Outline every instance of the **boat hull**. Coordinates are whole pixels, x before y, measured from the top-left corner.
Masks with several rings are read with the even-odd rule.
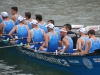
[[[73,55],[57,55],[53,54],[49,53],[51,54],[42,53],[34,52],[33,50],[27,49],[23,47],[12,47],[5,49],[8,50],[12,52],[25,57],[29,59],[34,60],[47,65],[63,70],[73,73],[77,75],[93,75],[97,74],[95,75],[100,75],[100,70],[99,72],[100,68],[100,54],[91,54],[80,56],[78,55],[74,56],[76,55],[71,56]],[[12,45],[9,43],[0,42],[0,46],[3,46]]]

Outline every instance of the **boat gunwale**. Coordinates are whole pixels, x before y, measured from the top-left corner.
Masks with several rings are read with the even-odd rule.
[[[45,52],[44,53],[39,53],[41,54],[49,55],[56,56],[69,56],[67,57],[71,56],[70,57],[76,56],[74,57],[78,57],[81,56],[79,57],[88,56],[92,56],[96,55],[94,56],[100,55],[100,53],[95,53],[97,52],[86,54],[82,55],[78,55],[66,54],[56,54],[53,52],[54,53]],[[16,46],[18,49],[17,49],[19,52],[22,48],[26,50],[32,50],[30,51],[40,54],[38,53],[40,52],[35,52],[35,50],[34,49],[30,49],[23,46],[20,47]],[[13,44],[10,42],[5,43],[5,42],[1,41],[1,43],[4,43],[7,45],[11,46],[9,45],[16,45],[14,44]],[[13,48],[15,48],[14,46]],[[20,50],[18,50],[19,48]]]

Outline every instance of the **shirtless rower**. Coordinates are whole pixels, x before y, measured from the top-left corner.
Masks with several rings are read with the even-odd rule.
[[[34,20],[31,22],[32,24],[33,29],[29,30],[28,35],[28,40],[27,38],[28,43],[30,43],[32,39],[33,43],[38,42],[44,42],[45,34],[44,30],[38,27],[38,21],[36,20]],[[31,46],[28,46],[28,48],[34,48],[32,49],[36,48],[39,49],[42,44],[35,44]]]
[[[11,7],[11,11],[12,17],[10,18],[14,21],[15,25],[18,25],[19,24],[18,17],[21,15],[16,12],[18,12],[18,8],[16,7]]]
[[[45,31],[46,34],[48,32],[47,27],[44,26],[48,25],[46,23],[42,21],[42,15],[38,14],[35,15],[37,22],[38,20],[38,26]]]
[[[89,36],[84,33],[86,33],[86,29],[85,28],[81,28],[77,30],[80,36],[82,36],[78,39],[77,43],[77,47],[78,45],[77,50],[78,50],[82,51],[85,50],[86,46],[86,42],[89,38]]]
[[[31,18],[31,13],[29,12],[25,12],[25,17],[26,19],[25,24],[28,25],[29,28],[32,29],[32,24],[30,23],[34,20],[32,19]]]
[[[90,30],[89,29],[88,34],[90,38],[90,40],[89,38],[86,42],[86,47],[84,51],[78,53],[81,55],[85,54],[92,53],[97,49],[100,49],[100,39],[95,36],[95,31],[94,30]]]
[[[45,43],[41,46],[39,50],[43,51],[52,52],[56,52],[54,51],[58,50],[58,46],[59,42],[58,33],[54,31],[54,25],[52,24],[48,24],[47,27],[49,32],[46,34],[46,38]]]
[[[14,20],[9,19],[8,17],[8,13],[6,12],[1,12],[2,17],[3,19],[3,21],[0,25],[0,29],[2,30],[0,30],[2,33],[3,35],[3,31],[4,29],[4,33],[7,34],[12,30],[15,25],[13,21]],[[2,39],[6,39],[10,37],[6,35],[7,36],[1,36],[4,38]]]
[[[73,53],[73,39],[72,41],[71,36],[70,38],[67,34],[66,28],[62,28],[60,31],[61,36],[63,37],[62,41],[63,47],[64,48],[58,51],[61,51],[63,53]]]
[[[24,17],[20,16],[21,17],[18,17],[19,24],[17,25],[10,31],[9,36],[13,39],[15,38],[11,35],[15,32],[15,30],[18,36],[18,38],[27,38],[29,29],[30,28],[26,25],[24,25]],[[18,40],[14,43],[18,44],[23,43],[23,44],[27,43],[27,39],[22,39],[24,40]]]

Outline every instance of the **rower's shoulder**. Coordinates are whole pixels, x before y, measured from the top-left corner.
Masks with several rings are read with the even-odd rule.
[[[16,17],[17,16],[13,15],[11,17],[12,20],[16,19]]]

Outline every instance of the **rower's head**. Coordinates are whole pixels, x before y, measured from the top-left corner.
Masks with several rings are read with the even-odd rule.
[[[31,13],[29,12],[25,12],[25,17],[26,19],[30,19],[31,17]]]
[[[37,15],[36,13],[35,18],[38,22],[41,21],[42,21],[42,15],[38,14]]]
[[[13,7],[11,7],[11,14],[14,15],[18,12],[18,8],[15,6]]]
[[[3,19],[8,18],[8,13],[6,12],[1,12],[2,17]]]
[[[23,23],[24,25],[24,17],[20,16],[18,18],[19,23]]]
[[[88,33],[89,37],[92,37],[90,36],[95,35],[95,31],[93,30],[89,30]]]
[[[54,20],[48,20],[48,23],[46,24],[52,23],[54,25],[55,24]]]
[[[81,28],[77,30],[79,34],[79,35],[86,34],[86,29],[85,28]]]
[[[67,35],[67,33],[66,28],[61,28],[60,31],[60,35],[63,37]]]
[[[54,29],[54,25],[51,23],[50,23],[44,27],[47,27],[48,31],[50,31]]]
[[[72,27],[71,24],[66,24],[65,23],[64,28],[66,28],[67,31],[71,31]]]
[[[38,21],[37,20],[33,20],[31,23],[33,28],[36,27],[38,27]]]

